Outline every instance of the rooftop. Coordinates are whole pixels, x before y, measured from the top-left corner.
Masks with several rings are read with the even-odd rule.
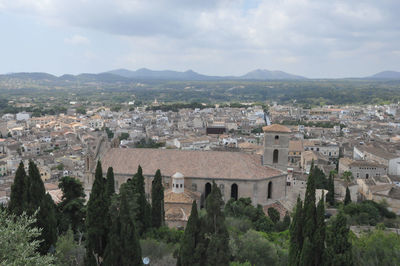
[[[264,132],[278,132],[285,133],[289,133],[292,131],[287,127],[282,125],[276,124],[271,124],[273,125],[266,126],[262,128]]]

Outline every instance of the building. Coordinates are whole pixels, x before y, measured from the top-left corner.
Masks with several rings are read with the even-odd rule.
[[[285,171],[287,170],[288,162],[289,143],[290,133],[290,129],[284,126],[276,124],[271,124],[273,125],[263,127],[264,137],[264,145],[263,164],[267,166],[279,169]]]
[[[387,175],[387,167],[384,165],[370,161],[360,160],[353,160],[349,158],[341,158],[339,161],[339,175],[341,175],[345,172],[347,171],[351,172],[354,178],[363,178],[367,179],[371,177],[378,177],[382,176]]]
[[[354,146],[353,155],[354,160],[361,160],[372,161],[383,165],[387,168],[387,172],[389,175],[400,176],[400,156],[394,153],[391,153],[378,147],[363,145],[359,146]]]

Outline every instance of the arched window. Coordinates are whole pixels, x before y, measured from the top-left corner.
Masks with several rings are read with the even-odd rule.
[[[278,163],[278,160],[279,152],[276,148],[273,152],[273,163]]]
[[[238,198],[238,185],[234,183],[233,185],[232,183],[231,190],[231,198],[235,199],[236,201]]]
[[[211,184],[210,183],[206,183],[205,188],[205,200],[207,197],[211,192]]]
[[[270,199],[272,198],[272,182],[271,180],[268,184],[267,198]]]
[[[279,143],[279,137],[277,134],[274,139],[275,139],[275,145],[278,145]]]

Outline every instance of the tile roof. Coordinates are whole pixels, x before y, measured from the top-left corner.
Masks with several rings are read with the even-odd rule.
[[[132,175],[137,172],[138,165],[142,165],[143,175],[154,175],[158,168],[164,176],[171,176],[178,171],[186,177],[211,178],[228,179],[261,179],[283,175],[282,171],[262,165],[261,160],[261,156],[257,155],[238,152],[203,151],[181,150],[157,149],[134,149],[112,148],[105,153],[101,159],[104,173],[109,167],[113,167],[114,173],[119,174]]]
[[[284,132],[289,133],[292,131],[287,127],[282,125],[276,124],[271,124],[273,125],[266,126],[262,128],[264,132]]]

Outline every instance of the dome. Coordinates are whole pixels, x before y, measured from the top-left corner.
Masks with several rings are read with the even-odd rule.
[[[176,179],[180,179],[184,178],[183,174],[179,172],[176,172],[173,176],[172,174],[172,178]]]

